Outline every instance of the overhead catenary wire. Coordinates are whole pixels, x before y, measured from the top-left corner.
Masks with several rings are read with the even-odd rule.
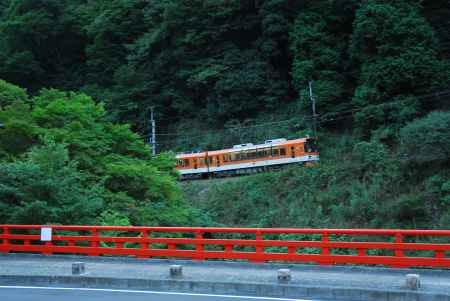
[[[205,136],[212,135],[220,135],[229,134],[235,129],[231,129],[229,128],[227,129],[221,129],[206,131],[204,133],[195,135],[188,135],[184,134],[169,136],[164,136],[159,140],[165,142],[169,141],[174,142],[184,142],[194,140],[197,138],[204,138]],[[284,125],[278,123],[278,128],[283,127],[291,126],[293,124],[284,123]],[[247,130],[250,128],[255,128],[255,126],[251,126],[253,127],[249,127],[243,128],[243,130]],[[268,126],[265,123],[264,126]],[[298,123],[298,118],[297,121]],[[258,125],[261,126],[263,125]]]
[[[160,133],[156,136],[177,137],[184,137],[195,138],[204,137],[207,133],[228,132],[234,130],[243,130],[247,129],[263,127],[272,125],[287,124],[295,122],[299,123],[299,119],[297,116],[296,118],[292,118],[278,121],[268,122],[247,126],[238,126],[226,128],[225,129],[207,130],[196,131],[195,133],[191,134],[167,133]],[[325,116],[328,116],[328,118],[335,118],[342,115],[347,114],[345,115],[352,114],[362,111],[376,108],[394,106],[398,105],[400,101],[392,101],[383,103],[370,105],[363,107],[355,108],[347,110],[334,113],[330,113],[318,115],[319,120]],[[419,100],[424,100],[443,96],[450,95],[450,90],[443,90],[435,92],[421,95],[417,96],[411,95],[415,98]],[[305,121],[309,121],[313,120],[314,116],[306,115],[300,120]],[[174,142],[177,139],[173,139]]]
[[[215,145],[224,147],[229,146],[229,143],[225,143],[221,138],[217,138],[217,135],[221,137],[232,134],[237,135],[234,139],[241,135],[247,139],[253,135],[262,139],[274,138],[269,134],[257,133],[255,135],[247,130],[262,127],[269,127],[276,128],[275,133],[285,130],[286,134],[276,135],[279,136],[285,136],[288,132],[292,132],[292,127],[302,122],[307,122],[312,120],[314,116],[305,115],[300,121],[298,117],[281,120],[266,122],[250,125],[245,125],[213,130],[202,130],[191,134],[167,133],[159,133],[160,137],[158,145],[161,149],[171,148],[175,145],[186,144],[185,146],[190,147],[199,143],[198,138],[212,137],[216,136],[217,139],[212,141]],[[399,105],[400,101],[395,101],[387,102],[365,106],[364,107],[354,108],[333,113],[322,114],[317,116],[318,125],[323,125],[346,119],[351,119],[357,112],[366,111],[364,116],[370,118],[380,113],[371,113],[370,110],[376,108],[387,108]],[[450,96],[450,90],[441,90],[420,95],[409,95],[412,97],[423,102],[433,101],[437,98],[441,98],[445,96]],[[401,97],[408,97],[408,95],[400,95]],[[403,101],[409,100],[406,98]],[[348,102],[351,103],[350,99]]]
[[[245,129],[262,127],[270,125],[274,125],[278,124],[289,123],[293,121],[298,121],[298,118],[290,118],[292,119],[280,120],[282,121],[267,122],[249,126],[230,126],[229,128],[225,129],[220,129],[219,131],[224,130],[241,129]],[[175,133],[162,133],[157,135],[161,136],[179,136],[179,134]],[[201,130],[203,131],[198,131],[195,133],[205,133],[214,131],[218,131],[217,130]],[[192,136],[187,134],[183,134],[183,136]],[[312,118],[312,116],[308,116],[307,119]]]

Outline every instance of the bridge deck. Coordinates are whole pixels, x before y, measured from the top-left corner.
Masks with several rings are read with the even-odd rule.
[[[81,277],[90,278],[138,279],[169,280],[169,264],[183,264],[183,281],[200,281],[222,283],[254,283],[277,284],[277,270],[281,268],[289,268],[293,276],[288,285],[313,287],[335,287],[359,289],[392,290],[405,290],[405,275],[411,273],[420,274],[422,286],[421,291],[443,294],[450,296],[450,270],[402,269],[393,269],[368,267],[297,265],[273,264],[255,264],[235,262],[204,262],[157,260],[146,260],[130,258],[108,257],[86,257],[51,255],[53,256],[37,255],[6,254],[8,255],[0,255],[0,286],[2,277],[9,276],[71,276],[71,264],[76,261],[82,261],[86,263],[87,274]]]

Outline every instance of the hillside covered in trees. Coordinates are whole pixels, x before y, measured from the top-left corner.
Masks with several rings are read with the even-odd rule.
[[[450,0],[95,0],[2,0],[0,6],[0,121],[6,125],[0,132],[0,219],[12,222],[30,222],[30,212],[51,210],[52,220],[36,219],[31,222],[84,223],[72,212],[81,208],[90,214],[89,223],[180,224],[220,225],[358,227],[449,227],[450,217]],[[164,153],[154,160],[149,159],[150,150],[142,142],[148,135],[149,107],[156,107],[158,149],[162,151],[183,151],[221,148],[235,144],[282,137],[291,138],[311,134],[312,120],[308,87],[311,80],[317,103],[321,162],[316,168],[290,168],[281,172],[242,178],[228,183],[183,184],[184,193],[177,188],[172,159]],[[13,216],[10,211],[11,206],[18,207]]]

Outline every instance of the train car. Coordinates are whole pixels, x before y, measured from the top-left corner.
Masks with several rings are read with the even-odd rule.
[[[299,164],[310,165],[319,161],[319,152],[315,140],[308,137],[293,140],[279,139],[269,140],[262,144],[254,145],[250,143],[237,145],[233,146],[233,148],[227,149],[194,153],[177,154],[177,169],[179,172],[182,180],[215,177],[223,177],[250,174],[269,170],[278,169],[283,166],[291,164]]]

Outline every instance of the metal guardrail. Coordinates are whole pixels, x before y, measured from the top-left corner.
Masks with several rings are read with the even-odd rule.
[[[450,230],[398,230],[352,229],[301,229],[279,228],[210,228],[164,227],[76,226],[10,225],[0,225],[0,253],[19,252],[50,254],[83,254],[91,256],[110,255],[133,256],[141,258],[178,258],[198,260],[216,259],[229,260],[247,260],[253,262],[277,261],[282,262],[309,262],[323,265],[346,264],[381,265],[400,268],[415,267],[433,267],[450,268]]]

